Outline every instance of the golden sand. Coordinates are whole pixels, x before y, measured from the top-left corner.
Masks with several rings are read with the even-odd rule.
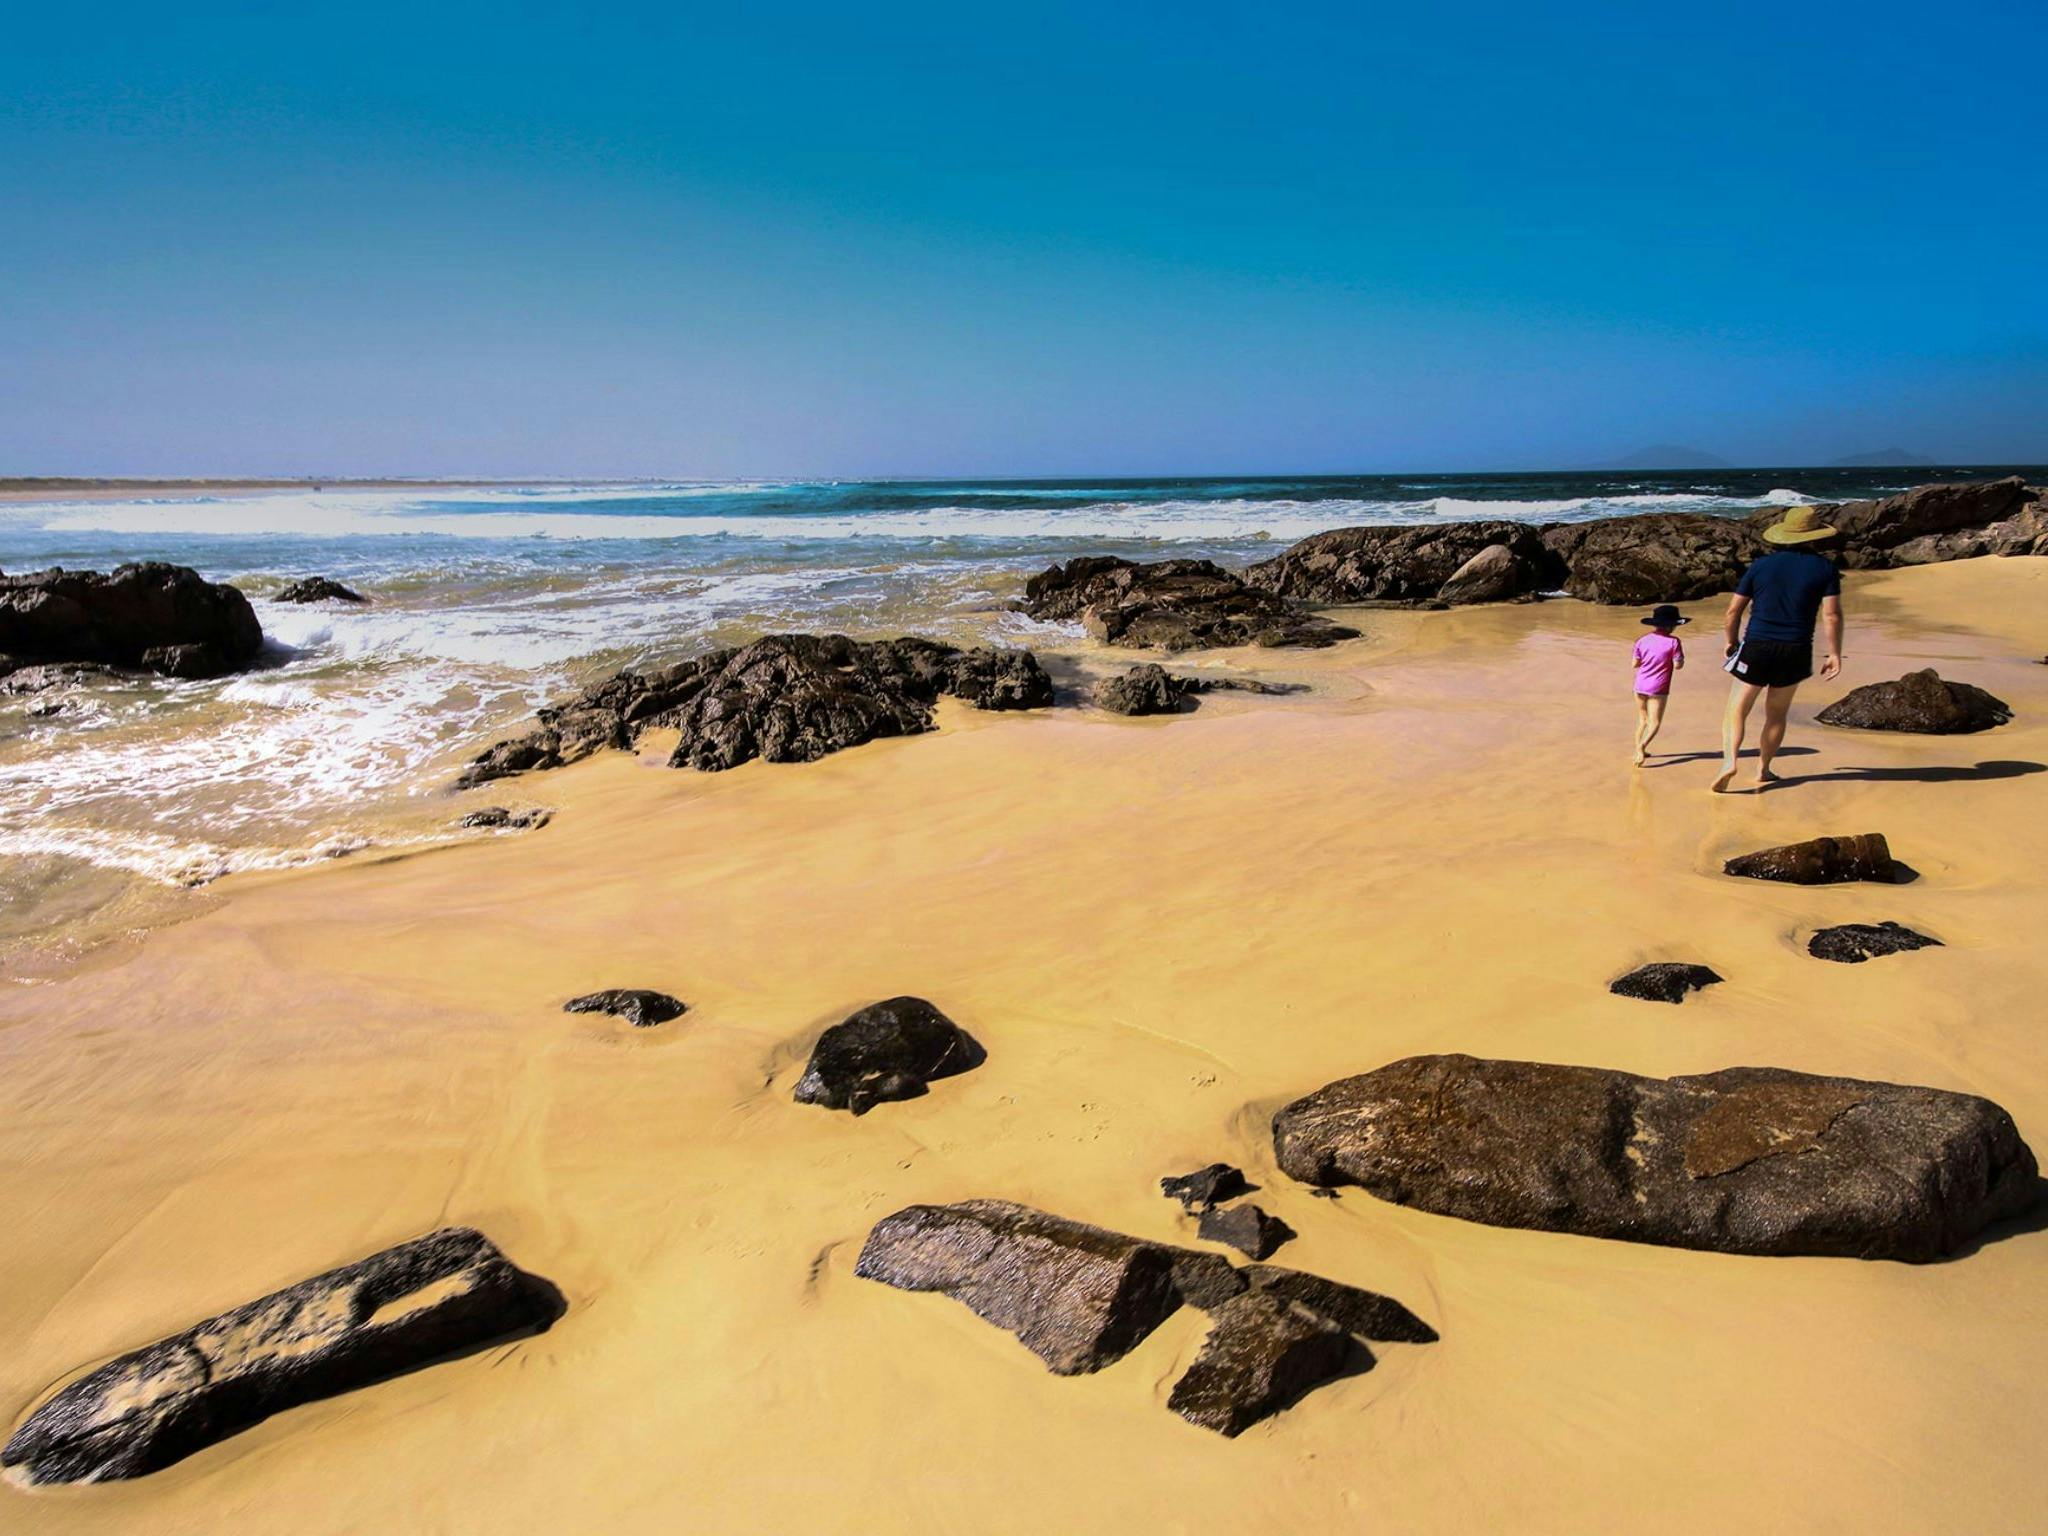
[[[1777,790],[1717,800],[1699,755],[1630,769],[1632,612],[1561,602],[1436,614],[1364,613],[1369,639],[1325,653],[1240,653],[1198,661],[1317,685],[1301,698],[1212,697],[1190,718],[1133,722],[1072,709],[1019,718],[946,707],[939,732],[793,766],[700,776],[620,754],[472,796],[554,805],[552,826],[421,856],[226,881],[212,911],[0,999],[0,1400],[17,1419],[73,1370],[442,1223],[476,1224],[571,1301],[553,1332],[290,1413],[135,1483],[0,1496],[0,1529],[51,1533],[1151,1531],[2017,1530],[2039,1519],[2048,1473],[2032,1444],[2048,1405],[2048,1232],[2019,1232],[1940,1266],[1732,1257],[1483,1227],[1395,1208],[1355,1190],[1317,1201],[1273,1169],[1267,1118],[1288,1097],[1414,1052],[1453,1050],[1676,1073],[1755,1063],[1964,1089],[1997,1098],[2040,1145],[2048,1135],[2048,951],[2039,942],[2048,847],[2046,561],[1984,561],[1851,580],[1848,684],[1931,665],[2009,700],[2018,722],[1985,737],[1883,738],[1810,725],[1839,687],[1807,687]],[[851,1264],[869,1224],[908,1202],[999,1196],[1161,1240],[1194,1236],[1155,1180],[1217,1158],[1240,1162],[1299,1236],[1279,1260],[1396,1295],[1442,1332],[1230,1442],[1180,1421],[1162,1403],[1206,1325],[1190,1310],[1099,1376],[1063,1379],[958,1304],[857,1280]],[[986,1044],[985,1066],[858,1120],[789,1100],[814,1032],[880,996],[926,995]],[[1810,835],[1879,830],[1923,877],[1912,886],[1797,889],[1722,877],[1722,857]],[[1660,749],[1710,754],[1719,724],[1715,604],[1702,604]],[[1850,968],[1803,953],[1812,926],[1887,918],[1933,933],[1948,946]],[[690,1001],[685,1019],[649,1032],[558,1010],[568,996],[606,986],[656,986]],[[1608,996],[1607,980],[1653,958],[1707,962],[1729,980],[1675,1008]]]

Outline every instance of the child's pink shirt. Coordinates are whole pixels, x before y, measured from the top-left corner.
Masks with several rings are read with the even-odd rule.
[[[1635,692],[1647,695],[1663,695],[1669,692],[1674,666],[1682,655],[1682,645],[1676,636],[1659,634],[1653,631],[1637,641],[1633,652],[1636,665]]]

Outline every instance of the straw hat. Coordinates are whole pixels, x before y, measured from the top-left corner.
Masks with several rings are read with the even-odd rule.
[[[1834,537],[1837,530],[1821,521],[1818,513],[1813,506],[1793,506],[1787,509],[1780,521],[1764,531],[1761,536],[1765,542],[1776,545],[1800,545]]]

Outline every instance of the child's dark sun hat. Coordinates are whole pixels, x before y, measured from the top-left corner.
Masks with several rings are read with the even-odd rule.
[[[1663,604],[1655,608],[1652,613],[1641,620],[1642,624],[1653,627],[1663,628],[1675,627],[1692,622],[1683,616],[1675,605]]]

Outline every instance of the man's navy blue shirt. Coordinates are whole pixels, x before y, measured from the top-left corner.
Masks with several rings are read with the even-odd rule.
[[[1832,561],[1812,551],[1784,550],[1766,555],[1749,566],[1738,583],[1737,592],[1752,601],[1745,639],[1753,641],[1811,645],[1816,619],[1824,598],[1841,594],[1840,572]]]

